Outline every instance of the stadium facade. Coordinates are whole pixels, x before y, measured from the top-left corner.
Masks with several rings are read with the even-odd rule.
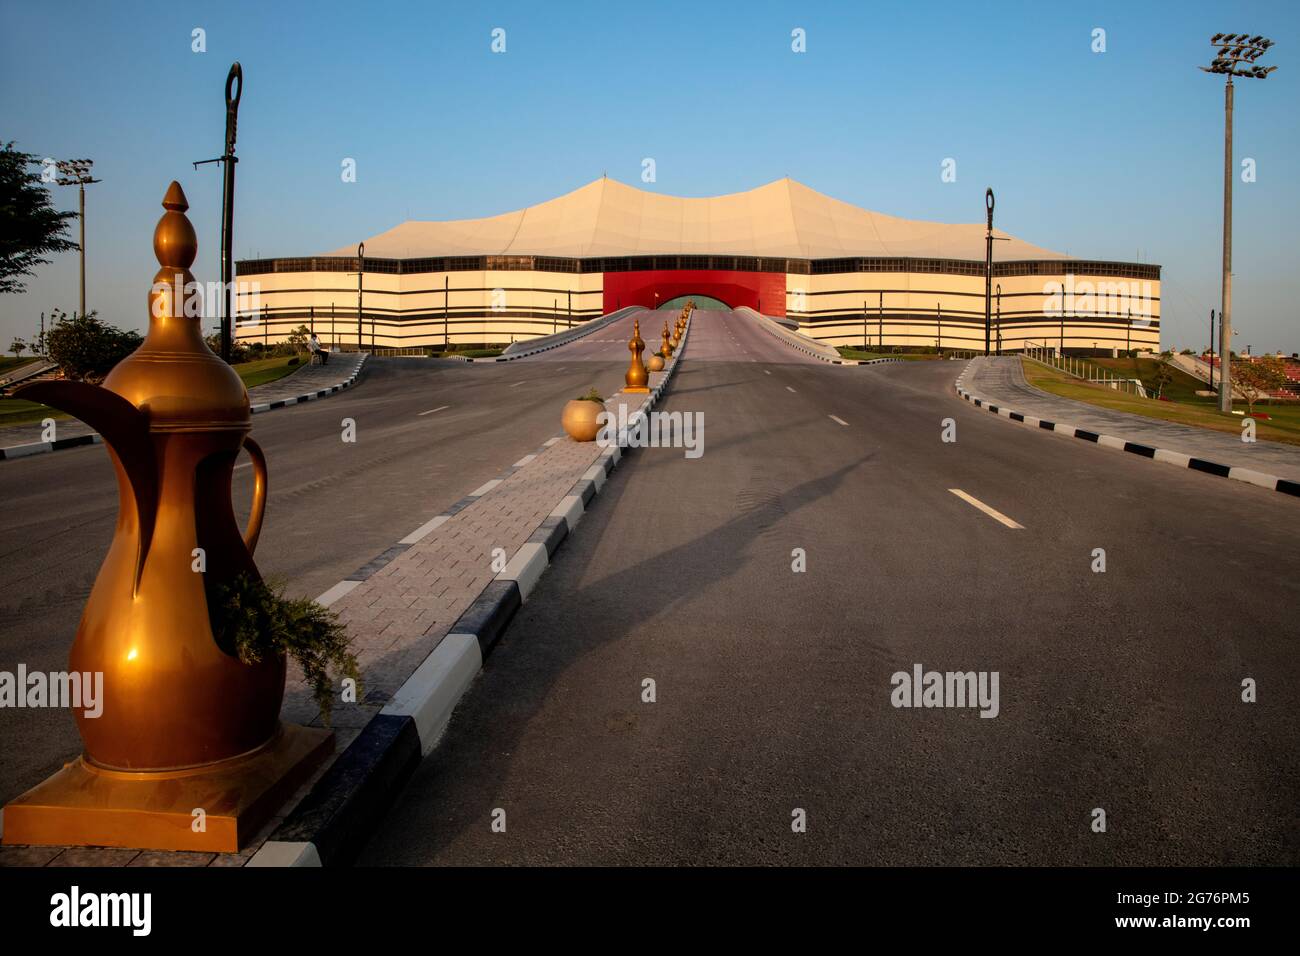
[[[310,325],[327,344],[384,348],[501,345],[558,331],[629,305],[655,306],[682,295],[711,296],[733,307],[754,307],[829,345],[984,348],[985,225],[914,221],[876,213],[831,198],[787,178],[744,192],[709,198],[668,197],[602,178],[548,202],[484,219],[439,222],[409,221],[365,241],[363,261],[354,246],[314,256],[240,261],[236,335],[243,341],[279,341],[300,325]],[[1082,353],[1159,348],[1160,274],[1159,265],[1070,258],[994,230],[994,323],[1005,351],[1030,343]]]

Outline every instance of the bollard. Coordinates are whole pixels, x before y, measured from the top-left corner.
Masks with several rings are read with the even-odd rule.
[[[648,382],[648,372],[641,358],[645,345],[639,334],[639,319],[635,319],[633,337],[629,342],[628,347],[632,354],[630,364],[625,376],[625,384],[624,392],[631,393],[649,393]]]

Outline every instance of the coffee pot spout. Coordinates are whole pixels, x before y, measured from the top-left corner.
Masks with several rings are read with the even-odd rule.
[[[34,383],[16,390],[15,396],[49,406],[73,415],[96,430],[113,452],[132,493],[139,522],[139,551],[137,556],[134,582],[137,589],[153,535],[158,501],[158,472],[155,453],[148,426],[148,416],[125,398],[105,388],[81,382],[60,380]]]

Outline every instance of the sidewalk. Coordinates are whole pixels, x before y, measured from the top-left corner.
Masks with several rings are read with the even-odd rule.
[[[354,381],[368,353],[334,353],[328,365],[320,366],[307,365],[280,379],[248,390],[252,412],[256,414],[305,400],[310,400],[347,387]],[[75,418],[56,419],[56,441],[50,444],[42,440],[43,427],[40,423],[0,427],[0,460],[22,457],[89,443],[96,434],[91,427]]]
[[[1002,412],[1013,412],[1054,423],[1059,431],[1065,426],[1220,465],[1228,469],[1245,469],[1292,481],[1300,481],[1300,446],[1262,440],[1247,444],[1231,434],[1124,413],[1052,395],[1029,385],[1025,379],[1019,357],[1007,357],[978,357],[972,360],[958,381],[959,387],[984,404],[996,406]]]

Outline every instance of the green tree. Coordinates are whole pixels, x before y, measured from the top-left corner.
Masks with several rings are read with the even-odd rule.
[[[1287,381],[1283,362],[1275,358],[1262,358],[1251,360],[1242,360],[1232,365],[1230,375],[1233,387],[1246,399],[1249,413],[1253,414],[1253,407],[1256,401],[1265,396],[1268,392],[1281,389]]]
[[[249,345],[237,339],[232,339],[231,346],[231,365],[249,361],[250,357]],[[221,339],[219,331],[204,337],[205,344],[216,354],[220,354]]]
[[[1172,383],[1174,379],[1173,371],[1169,365],[1164,362],[1160,362],[1156,368],[1154,380],[1157,392],[1156,397],[1158,399],[1162,396],[1163,388]]]
[[[58,364],[65,377],[75,381],[84,381],[99,384],[118,362],[140,346],[142,339],[137,332],[119,329],[100,320],[95,311],[68,319],[60,312],[46,334],[47,356]]]
[[[10,350],[14,353],[15,357],[21,357],[21,353],[28,347],[24,339],[20,337],[15,337],[10,346]]]
[[[287,337],[286,342],[297,352],[306,351],[308,341],[310,334],[310,330],[304,325],[300,325],[297,329],[293,330]]]
[[[50,263],[49,255],[78,249],[78,244],[67,238],[68,221],[78,218],[75,211],[59,212],[51,204],[49,191],[42,182],[38,157],[15,150],[11,141],[0,148],[0,293],[20,293],[26,290],[22,277],[35,275],[35,266]]]

